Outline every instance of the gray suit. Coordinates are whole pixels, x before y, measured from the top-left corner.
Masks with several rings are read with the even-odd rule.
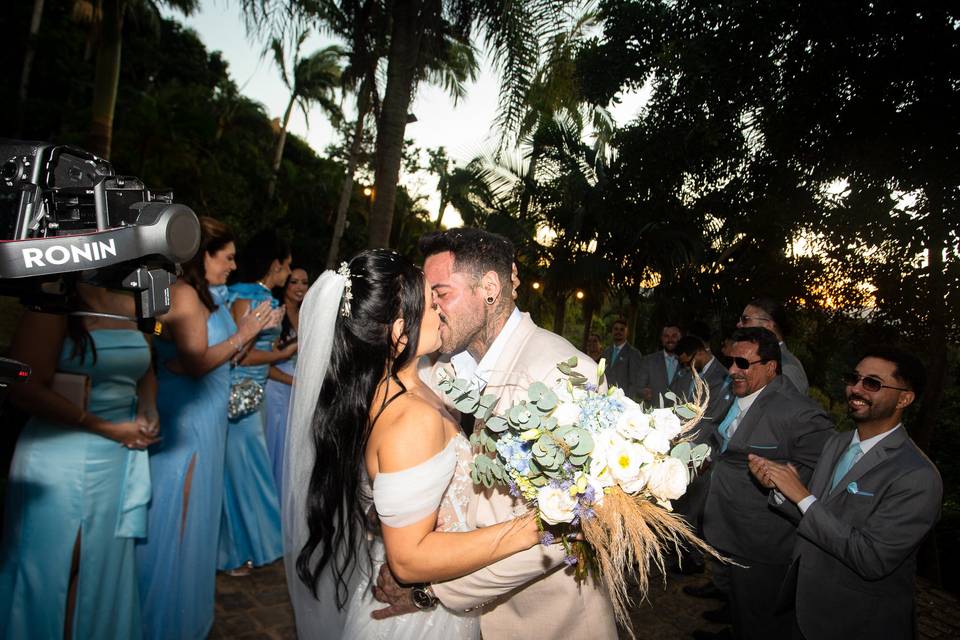
[[[809,382],[802,364],[798,358],[789,350],[784,342],[780,342],[782,375],[792,382],[798,391],[802,394],[807,394],[809,386]]]
[[[606,348],[601,355],[606,360],[605,377],[608,386],[616,386],[622,389],[628,397],[639,401],[642,387],[639,383],[643,356],[635,347],[625,342],[618,354],[616,361],[612,363],[613,346]]]
[[[762,390],[740,422],[726,450],[721,453],[722,438],[716,433],[710,484],[704,512],[703,527],[706,541],[747,568],[731,567],[731,604],[738,637],[755,638],[790,637],[790,616],[773,614],[776,597],[791,560],[796,538],[795,524],[783,514],[770,509],[768,505],[768,492],[755,481],[748,468],[748,453],[754,453],[779,462],[790,462],[797,468],[803,481],[808,482],[825,443],[833,432],[833,423],[818,403],[800,393],[782,376],[778,376]]]
[[[664,353],[661,349],[643,357],[640,364],[640,370],[639,385],[640,389],[649,388],[654,392],[651,399],[651,404],[656,407],[660,406],[660,396],[670,390],[670,380],[668,379]],[[665,401],[664,405],[669,407],[672,403]],[[679,365],[677,371],[679,374]]]
[[[917,549],[938,519],[942,497],[942,482],[935,465],[916,447],[902,426],[872,447],[838,483],[834,491],[829,490],[835,467],[852,440],[853,432],[835,434],[826,444],[808,488],[818,498],[800,520],[793,564],[785,586],[786,597],[794,589],[797,624],[808,639],[889,638],[912,638],[914,634],[914,597]],[[788,501],[780,509],[800,518],[800,511]]]

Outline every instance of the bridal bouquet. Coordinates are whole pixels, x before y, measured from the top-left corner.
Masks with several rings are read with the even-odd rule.
[[[498,485],[507,487],[512,495],[532,505],[541,527],[543,544],[551,544],[558,538],[565,546],[568,564],[574,566],[578,579],[598,570],[610,593],[618,619],[628,628],[627,575],[636,572],[643,596],[646,592],[651,561],[663,569],[666,552],[685,544],[713,553],[691,530],[685,520],[673,514],[671,502],[681,497],[710,452],[708,445],[692,446],[686,439],[701,418],[706,401],[707,387],[697,378],[693,402],[682,403],[670,392],[665,397],[676,405],[646,410],[614,386],[603,393],[575,369],[578,360],[574,357],[556,366],[564,376],[549,385],[539,381],[528,386],[524,397],[500,416],[492,413],[498,396],[480,393],[473,385],[442,370],[437,384],[459,410],[484,421],[484,428],[471,436],[471,443],[486,454],[476,456],[472,466],[472,480],[489,488]],[[603,379],[604,361],[599,362],[598,379]]]

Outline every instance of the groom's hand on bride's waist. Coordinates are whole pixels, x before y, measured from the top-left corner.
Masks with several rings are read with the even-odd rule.
[[[389,606],[373,611],[370,616],[375,619],[383,619],[398,615],[414,612],[419,610],[414,603],[411,588],[403,586],[396,581],[389,568],[388,564],[384,563],[380,568],[378,577],[372,589],[376,600]]]

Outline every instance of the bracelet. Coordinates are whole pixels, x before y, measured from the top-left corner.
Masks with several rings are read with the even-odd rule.
[[[242,349],[242,342],[238,344],[233,342],[233,336],[229,336],[227,340],[229,343],[234,349],[236,353],[239,353]]]

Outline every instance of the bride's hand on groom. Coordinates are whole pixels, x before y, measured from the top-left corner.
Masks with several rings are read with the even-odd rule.
[[[419,611],[413,602],[411,588],[403,586],[396,581],[389,568],[388,564],[384,563],[380,568],[376,583],[373,588],[374,599],[389,606],[371,612],[371,617],[378,620],[385,619],[394,616]]]

